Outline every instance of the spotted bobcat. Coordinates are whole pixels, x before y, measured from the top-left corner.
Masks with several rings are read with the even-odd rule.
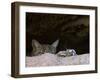
[[[56,53],[56,49],[58,45],[59,41],[60,40],[57,40],[50,45],[48,44],[40,44],[37,40],[33,39],[32,42],[32,47],[33,49],[31,55],[33,56],[40,55],[46,53],[50,53],[55,54]]]

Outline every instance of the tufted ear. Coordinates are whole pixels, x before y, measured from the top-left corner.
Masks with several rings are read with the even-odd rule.
[[[52,46],[56,48],[58,46],[59,42],[59,40],[57,40],[51,44]]]
[[[33,47],[37,48],[41,47],[41,44],[36,40],[32,40],[32,47],[35,48]]]

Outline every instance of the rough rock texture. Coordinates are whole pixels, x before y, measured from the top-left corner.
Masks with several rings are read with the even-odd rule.
[[[67,57],[58,57],[57,55],[48,53],[47,53],[37,56],[30,57],[26,56],[26,67],[34,67],[47,66],[56,66],[69,65],[78,65],[89,64],[89,54],[85,54],[73,56]]]

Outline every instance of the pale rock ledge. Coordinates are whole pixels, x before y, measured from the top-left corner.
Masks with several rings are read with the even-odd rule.
[[[48,53],[47,53],[37,56],[30,57],[26,56],[26,67],[35,67],[48,66],[57,66],[70,65],[78,65],[89,64],[89,57],[90,55],[89,54],[85,54],[73,56],[67,57],[60,57],[54,54]]]

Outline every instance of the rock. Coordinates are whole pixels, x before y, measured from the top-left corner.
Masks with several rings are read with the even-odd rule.
[[[64,66],[71,65],[78,65],[89,64],[89,55],[91,54],[86,54],[73,56],[65,57],[60,57],[57,55],[49,53],[47,53],[37,56],[30,57],[26,56],[26,67],[35,67],[48,66],[61,66],[66,65]]]

